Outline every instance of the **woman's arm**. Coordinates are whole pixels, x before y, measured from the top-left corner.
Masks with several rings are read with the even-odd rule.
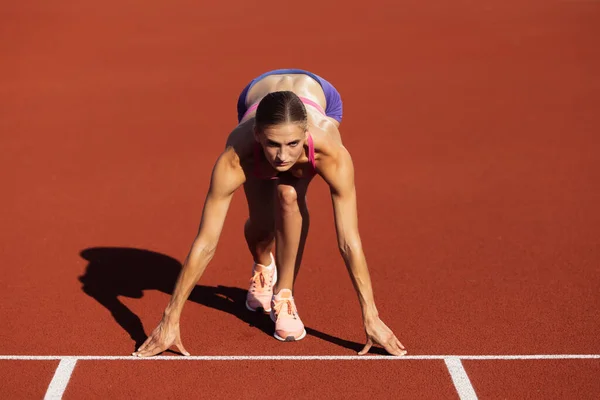
[[[228,209],[235,190],[243,184],[245,178],[236,156],[230,148],[220,156],[213,169],[210,186],[203,209],[199,230],[177,280],[173,294],[164,312],[163,317],[159,325],[141,347],[133,355],[142,357],[155,355],[175,344],[183,354],[190,355],[182,346],[179,331],[179,321],[184,304],[213,256],[223,227]]]
[[[327,161],[323,161],[320,173],[329,186],[332,198],[338,245],[358,297],[361,308],[367,336],[367,343],[359,355],[367,353],[373,342],[380,343],[390,354],[401,355],[406,353],[403,346],[388,327],[380,320],[374,299],[370,276],[363,251],[358,228],[357,204],[354,177],[354,170],[351,156],[344,147],[341,145],[335,156],[329,156]]]
[[[231,155],[225,152],[217,161],[213,171],[209,190],[206,197],[198,233],[193,243],[190,251],[184,263],[183,268],[179,276],[171,299],[165,311],[165,316],[174,322],[178,322],[185,301],[200,278],[215,252],[233,194],[244,182],[244,176],[242,170],[231,163]]]

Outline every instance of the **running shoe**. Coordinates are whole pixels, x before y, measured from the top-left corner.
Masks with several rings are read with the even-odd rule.
[[[250,286],[247,293],[246,304],[247,310],[268,313],[271,311],[271,301],[273,294],[273,287],[277,280],[277,271],[272,253],[271,255],[272,262],[270,266],[266,267],[263,265],[254,263],[252,271],[252,277],[250,280]]]
[[[276,295],[274,295],[271,304],[271,310],[270,314],[271,318],[275,323],[275,330],[274,337],[281,341],[297,341],[303,339],[306,335],[306,330],[299,316],[292,294],[291,290],[287,289],[283,289]]]

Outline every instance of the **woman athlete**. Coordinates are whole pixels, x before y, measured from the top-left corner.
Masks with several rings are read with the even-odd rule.
[[[269,312],[275,324],[275,338],[284,341],[302,340],[306,334],[292,295],[294,282],[299,269],[309,226],[309,217],[306,200],[307,189],[314,175],[320,175],[330,187],[339,249],[359,298],[366,335],[366,344],[358,354],[366,354],[375,342],[392,355],[404,355],[407,351],[390,329],[380,319],[374,301],[370,278],[358,230],[353,164],[350,154],[344,146],[338,129],[342,118],[342,103],[339,94],[329,82],[309,71],[288,69],[268,72],[251,81],[241,94],[238,103],[238,125],[228,137],[225,150],[215,163],[198,233],[183,266],[171,298],[158,325],[134,355],[140,357],[153,356],[174,345],[185,355],[189,355],[181,342],[179,321],[183,306],[214,254],[233,194],[240,186],[244,187],[249,209],[249,216],[244,228],[245,237],[254,261],[251,281],[245,305],[251,311]],[[272,248],[276,244],[274,258]]]

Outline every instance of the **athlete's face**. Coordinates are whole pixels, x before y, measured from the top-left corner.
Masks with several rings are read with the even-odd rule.
[[[286,123],[267,127],[261,132],[255,132],[256,139],[260,142],[267,160],[277,171],[287,171],[294,165],[303,154],[303,146],[306,139],[306,132],[301,124],[295,123]]]

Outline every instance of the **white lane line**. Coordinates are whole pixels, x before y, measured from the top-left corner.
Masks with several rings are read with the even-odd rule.
[[[453,382],[461,400],[477,400],[477,396],[468,376],[464,368],[460,359],[456,357],[449,357],[444,360],[447,367],[450,373]]]
[[[47,390],[44,400],[58,400],[62,399],[63,394],[67,386],[73,371],[77,362],[76,358],[69,357],[65,357],[61,359],[61,360],[56,370],[53,378]]]
[[[556,359],[600,359],[600,354],[549,354],[545,355],[473,355],[453,356],[449,356],[459,358],[463,360],[540,360],[549,359],[547,360]]]
[[[140,358],[132,356],[97,356],[75,355],[47,355],[43,356],[27,355],[0,355],[0,360],[61,360],[65,359],[82,360],[129,360],[182,361],[190,360],[213,361],[226,361],[281,360],[299,361],[306,360],[337,360],[341,361],[350,360],[368,360],[391,361],[414,360],[444,360],[450,358],[455,358],[463,360],[549,360],[558,359],[600,359],[600,354],[550,354],[546,355],[410,355],[400,357],[386,356],[321,356],[317,355],[311,356],[281,356],[273,355],[263,356],[259,355],[253,356],[158,356],[146,358]]]

